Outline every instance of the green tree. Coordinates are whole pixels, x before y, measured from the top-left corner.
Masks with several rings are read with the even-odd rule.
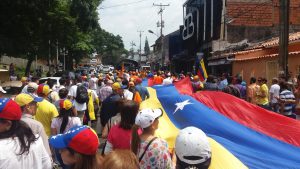
[[[144,48],[145,55],[149,55],[150,53],[150,49],[147,37],[146,38]]]
[[[93,52],[96,51],[104,56],[104,60],[106,60],[110,63],[115,63],[121,53],[126,53],[122,39],[119,35],[116,36],[100,28],[97,7],[101,4],[102,0],[17,0],[2,0],[0,7],[0,55],[5,54],[16,57],[28,58],[28,62],[26,68],[26,72],[29,72],[32,63],[36,55],[40,58],[50,61],[55,59],[57,47],[60,49],[64,48],[68,51],[67,62],[68,69],[72,69],[73,58],[78,63],[82,58],[87,57]]]
[[[118,35],[116,36],[100,28],[99,28],[95,30],[93,34],[93,44],[95,48],[96,52],[102,55],[102,60],[104,64],[109,64],[116,65],[118,64],[120,60],[120,56],[123,54],[128,54],[128,52],[125,48],[124,50],[124,44],[121,36]]]

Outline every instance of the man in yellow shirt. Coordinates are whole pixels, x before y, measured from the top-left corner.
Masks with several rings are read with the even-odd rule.
[[[269,105],[269,97],[268,99],[269,94],[269,90],[267,84],[266,86],[266,82],[267,82],[265,78],[263,78],[259,77],[258,80],[258,84],[260,87],[260,88],[256,94],[257,98],[257,103],[259,106],[268,110],[270,110]]]
[[[35,117],[36,120],[40,122],[41,122],[44,127],[47,136],[50,136],[51,134],[51,123],[52,119],[58,116],[58,112],[56,106],[51,103],[47,100],[47,98],[50,92],[50,89],[48,85],[44,84],[40,84],[38,87],[37,92],[38,96],[44,98],[43,101],[39,102],[37,105],[37,111]]]

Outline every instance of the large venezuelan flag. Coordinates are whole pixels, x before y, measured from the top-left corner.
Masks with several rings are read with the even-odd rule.
[[[212,163],[210,167],[217,169],[222,168],[226,169],[257,168],[266,169],[264,168],[292,169],[296,169],[300,168],[300,123],[292,119],[267,111],[249,103],[245,102],[230,95],[224,94],[220,92],[201,92],[194,94],[192,93],[190,81],[186,79],[176,84],[168,86],[155,86],[148,89],[150,93],[150,98],[142,103],[141,107],[163,108],[165,112],[163,116],[160,120],[159,129],[156,134],[168,141],[170,148],[174,148],[174,142],[179,130],[188,126],[194,126],[203,130],[210,138],[209,140],[212,147]]]

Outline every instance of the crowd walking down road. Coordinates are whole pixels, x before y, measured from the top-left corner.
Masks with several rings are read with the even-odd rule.
[[[198,75],[192,75],[191,73],[178,75],[168,71],[142,72],[116,70],[105,74],[85,74],[77,75],[74,79],[64,76],[59,79],[60,85],[52,85],[49,79],[41,83],[33,76],[30,81],[24,79],[22,91],[9,99],[4,97],[6,91],[0,86],[0,145],[1,149],[0,156],[0,169],[26,169],[31,168],[42,169],[46,168],[81,169],[107,169],[138,168],[147,169],[154,168],[163,169],[208,168],[211,164],[212,149],[205,134],[201,129],[191,126],[181,130],[178,135],[174,149],[170,149],[168,142],[156,135],[160,119],[164,113],[159,107],[146,107],[140,108],[140,104],[151,98],[148,87],[153,86],[169,86],[183,79],[189,78],[191,81],[192,93],[198,93],[204,91],[214,91],[223,92],[280,115],[296,119],[300,116],[300,75],[294,78],[288,78],[281,76],[272,78],[272,84],[269,89],[266,78],[260,77],[252,77],[249,81],[239,76],[234,76],[224,73],[219,77],[209,75],[206,80],[201,81]],[[147,77],[142,80],[141,75]]]

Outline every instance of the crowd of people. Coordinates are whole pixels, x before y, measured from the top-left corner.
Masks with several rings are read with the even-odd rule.
[[[150,98],[147,88],[142,85],[142,79],[147,78],[151,80],[152,85],[169,85],[187,77],[191,79],[194,93],[204,90],[215,91],[221,91],[235,96],[262,107],[292,118],[300,107],[300,75],[295,79],[288,79],[281,77],[272,79],[272,85],[269,91],[266,78],[251,78],[249,85],[239,76],[232,77],[225,74],[218,78],[211,75],[203,82],[198,76],[190,73],[177,75],[167,71],[147,72],[123,71],[116,71],[105,74],[89,74],[77,75],[74,80],[64,75],[59,81],[60,85],[52,84],[50,80],[40,85],[37,78],[33,77],[29,80],[23,80],[23,90],[17,95],[10,98],[3,98],[5,91],[0,86],[0,150],[0,169],[31,168],[43,169],[58,167],[65,169],[143,169],[154,168],[163,169],[208,168],[211,161],[211,149],[206,136],[200,129],[193,127],[182,129],[177,137],[174,151],[170,150],[166,141],[155,136],[155,132],[158,128],[159,120],[163,113],[161,109],[140,108],[140,102]]]

